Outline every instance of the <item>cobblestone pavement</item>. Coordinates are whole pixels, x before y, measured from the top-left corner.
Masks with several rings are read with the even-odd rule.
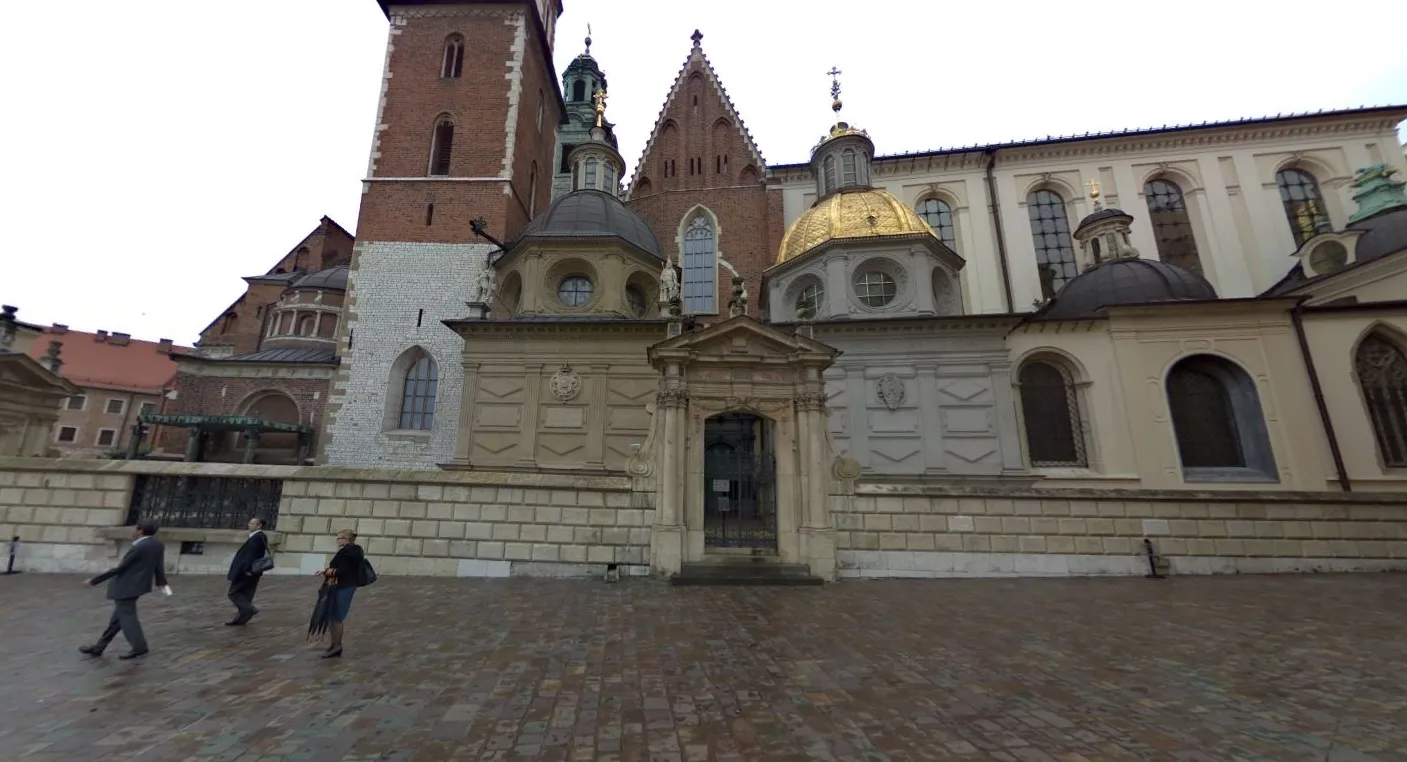
[[[28,574],[0,578],[0,760],[300,760],[636,760],[654,762],[733,760],[1188,761],[1407,760],[1407,575],[1072,580],[938,580],[854,582],[818,588],[673,588],[651,581],[384,579],[355,598],[344,660],[321,660],[304,638],[316,580],[270,577],[259,592],[262,614],[246,629],[222,626],[231,613],[221,579],[173,577],[176,597],[140,604],[153,653],[132,663],[112,658],[127,649],[120,637],[102,660],[84,659],[74,648],[95,638],[110,612],[101,592],[84,588],[79,577]]]

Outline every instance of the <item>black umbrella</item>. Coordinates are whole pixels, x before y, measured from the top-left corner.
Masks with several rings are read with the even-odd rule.
[[[310,620],[307,639],[310,642],[320,641],[328,629],[330,601],[330,587],[325,581],[319,588],[316,602]]]

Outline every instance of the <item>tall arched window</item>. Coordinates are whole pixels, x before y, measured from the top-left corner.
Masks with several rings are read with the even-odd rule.
[[[1031,361],[1023,365],[1018,375],[1024,425],[1031,465],[1035,467],[1084,467],[1088,464],[1077,392],[1072,376],[1064,367],[1048,361]]]
[[[1185,198],[1179,186],[1169,179],[1154,179],[1144,185],[1145,197],[1154,231],[1158,255],[1161,261],[1201,274],[1202,270]]]
[[[833,155],[828,155],[823,159],[824,192],[829,193],[835,189],[835,183],[836,179],[835,172],[835,161]]]
[[[536,120],[536,129],[540,134],[542,127],[542,123],[545,107],[545,101],[544,92],[540,87],[538,102]]]
[[[683,312],[688,313],[713,313],[716,288],[716,245],[714,228],[707,216],[700,213],[691,220],[684,235],[682,292]]]
[[[454,127],[453,121],[445,115],[437,121],[432,142],[430,175],[440,176],[449,175],[453,147]]]
[[[535,211],[537,191],[537,165],[535,161],[531,165],[530,173],[529,194],[529,218],[535,217]]]
[[[1355,369],[1383,464],[1387,467],[1407,467],[1407,357],[1397,345],[1386,338],[1378,335],[1369,335],[1360,345],[1355,356]]]
[[[1042,295],[1047,298],[1051,297],[1068,281],[1078,275],[1074,249],[1072,245],[1064,200],[1059,194],[1049,190],[1037,190],[1028,195],[1027,204],[1042,291]]]
[[[937,237],[951,249],[956,250],[952,208],[945,202],[936,198],[929,198],[922,201],[918,206],[918,211],[920,215],[930,226]]]
[[[849,187],[857,185],[856,155],[854,149],[845,149],[842,153],[842,187]]]
[[[586,83],[582,80],[576,80],[572,86],[572,100],[575,102],[580,102],[585,100]]]
[[[1311,174],[1303,170],[1292,168],[1279,171],[1276,175],[1277,186],[1296,245],[1301,245],[1318,233],[1331,231],[1332,226],[1325,211],[1323,201],[1317,181]]]
[[[441,74],[442,78],[459,78],[462,73],[464,54],[464,38],[456,33],[447,38],[445,43]]]
[[[427,355],[422,355],[409,366],[405,373],[398,428],[408,430],[431,430],[433,425],[434,406],[438,383],[436,362]]]
[[[1222,358],[1208,355],[1196,355],[1179,361],[1169,372],[1166,383],[1168,403],[1185,479],[1192,481],[1215,481],[1250,477],[1260,480],[1276,478],[1273,457],[1254,381],[1238,366]]]

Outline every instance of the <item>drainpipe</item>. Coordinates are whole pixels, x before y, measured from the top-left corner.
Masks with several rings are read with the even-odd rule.
[[[987,160],[985,176],[991,216],[995,227],[996,242],[1004,289],[1006,312],[1011,314],[1014,310],[1014,298],[1007,252],[998,198],[993,174],[996,158],[996,148],[989,148],[984,150]]]
[[[1328,410],[1320,381],[1312,356],[1303,325],[1302,316],[1303,301],[1302,300],[1291,309],[1291,319],[1311,385],[1320,420],[1326,437],[1338,478],[1339,485],[1344,492],[1352,492],[1352,487]]]

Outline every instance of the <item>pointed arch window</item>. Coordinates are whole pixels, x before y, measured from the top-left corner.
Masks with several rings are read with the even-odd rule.
[[[1384,337],[1374,334],[1364,339],[1356,352],[1355,369],[1383,465],[1387,467],[1407,467],[1407,357],[1398,345]]]
[[[1071,240],[1065,202],[1057,192],[1043,189],[1028,194],[1027,204],[1043,298],[1050,298],[1067,282],[1078,275],[1075,254]]]
[[[442,78],[459,78],[462,74],[465,42],[461,35],[455,34],[447,38],[445,42],[441,74]]]
[[[1332,227],[1325,210],[1319,186],[1314,176],[1307,171],[1291,168],[1277,172],[1276,181],[1287,219],[1297,247],[1319,233],[1332,231]]]
[[[835,189],[836,176],[835,173],[835,160],[833,155],[827,155],[823,161],[823,192],[828,194]]]
[[[1076,387],[1071,373],[1063,366],[1054,362],[1038,360],[1025,363],[1018,374],[1023,420],[1029,456],[1032,467],[1086,467],[1088,462],[1083,433],[1082,417]]]
[[[930,226],[937,237],[949,248],[956,251],[953,215],[950,205],[938,198],[928,198],[919,203],[918,210],[919,214]]]
[[[453,121],[447,117],[441,117],[436,124],[432,140],[431,163],[429,174],[435,176],[444,176],[449,175],[453,147],[454,127]]]
[[[682,294],[683,309],[685,313],[715,313],[716,276],[717,266],[715,229],[708,217],[700,212],[691,220],[684,235]]]
[[[1187,206],[1182,190],[1175,182],[1167,179],[1154,179],[1144,185],[1144,193],[1154,231],[1159,260],[1200,274],[1202,270]]]
[[[856,155],[854,149],[845,149],[842,153],[842,176],[841,187],[849,187],[857,185]]]
[[[405,430],[430,430],[433,426],[434,406],[438,383],[437,366],[431,357],[422,354],[410,364],[405,373],[399,417],[399,428]]]

